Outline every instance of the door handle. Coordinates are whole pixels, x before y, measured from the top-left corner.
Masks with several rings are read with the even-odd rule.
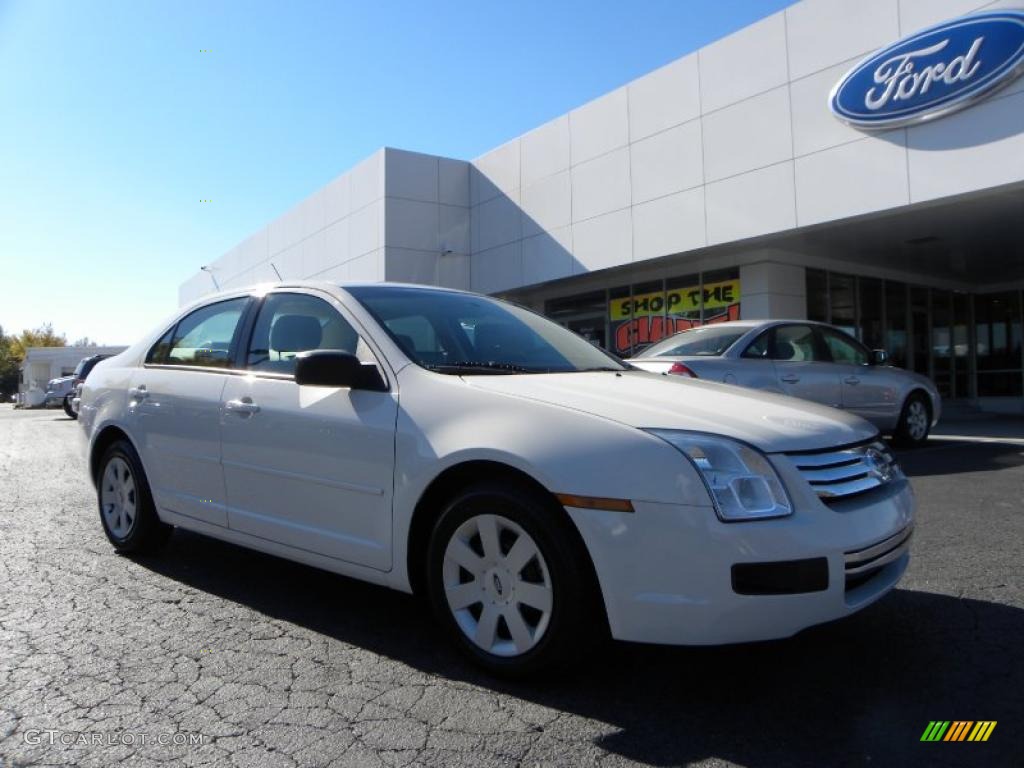
[[[783,381],[789,383],[797,383],[800,379],[800,377],[794,374],[787,374],[779,378]]]
[[[851,385],[856,385],[860,383],[860,379],[856,376],[849,376],[844,379],[844,383]]]
[[[137,401],[140,401],[148,397],[149,394],[145,385],[140,385],[137,387],[131,387],[128,391],[130,398]]]
[[[225,410],[236,413],[242,415],[250,415],[259,412],[260,408],[248,397],[230,400],[225,403]]]

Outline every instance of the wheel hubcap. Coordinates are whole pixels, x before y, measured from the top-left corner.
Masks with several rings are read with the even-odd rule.
[[[914,401],[909,405],[907,419],[908,427],[908,432],[913,439],[918,440],[925,436],[927,429],[927,411],[924,405],[919,401]]]
[[[442,577],[448,605],[460,629],[478,648],[495,655],[509,657],[525,654],[539,642],[549,624],[553,601],[553,590],[547,565],[535,541],[517,523],[498,515],[478,515],[464,522],[452,535],[444,556]]]
[[[130,467],[122,458],[115,457],[107,464],[102,478],[101,493],[101,508],[105,524],[113,536],[123,540],[131,531],[137,518],[137,499],[135,483]]]

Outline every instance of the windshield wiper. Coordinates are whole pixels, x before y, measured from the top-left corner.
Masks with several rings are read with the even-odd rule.
[[[426,365],[428,369],[440,373],[457,374],[467,372],[473,374],[504,374],[527,373],[547,373],[550,369],[531,368],[510,363],[465,361],[458,361],[449,363]]]

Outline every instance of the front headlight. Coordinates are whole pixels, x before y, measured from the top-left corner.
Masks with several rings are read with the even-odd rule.
[[[650,429],[646,431],[668,442],[686,456],[702,476],[720,519],[727,522],[782,517],[792,514],[792,506],[777,473],[765,456],[747,445],[727,438],[685,431]]]

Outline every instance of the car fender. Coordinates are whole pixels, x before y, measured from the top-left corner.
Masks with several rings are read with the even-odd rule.
[[[639,429],[570,408],[475,388],[458,377],[433,373],[412,365],[399,374],[401,393],[396,438],[394,505],[394,571],[391,576],[396,586],[408,590],[407,549],[412,520],[419,501],[434,480],[450,468],[469,461],[489,461],[503,464],[531,477],[551,493],[712,507],[702,479],[683,455],[663,441]],[[459,404],[443,408],[442,403]]]

